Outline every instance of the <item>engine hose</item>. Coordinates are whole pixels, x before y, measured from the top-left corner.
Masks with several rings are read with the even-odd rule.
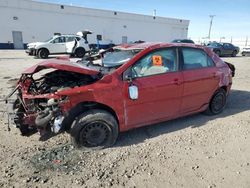
[[[45,109],[43,112],[39,113],[35,120],[35,124],[39,127],[41,127],[45,128],[46,126],[51,120],[53,116],[53,112],[48,109]]]

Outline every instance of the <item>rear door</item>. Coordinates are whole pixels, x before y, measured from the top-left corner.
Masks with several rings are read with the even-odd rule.
[[[223,44],[224,54],[229,55],[233,53],[234,49],[234,47],[229,43],[225,43]]]
[[[76,37],[72,36],[67,36],[69,37],[65,37],[66,41],[66,52],[68,53],[72,53],[75,48],[77,44],[77,42]]]
[[[183,88],[182,82],[183,82],[182,74],[178,70],[178,63],[177,52],[175,48],[168,48],[164,49],[160,49],[149,53],[137,62],[132,67],[133,80],[131,84],[138,88],[138,93],[139,97],[135,100],[130,99],[129,96],[126,96],[125,103],[125,123],[130,127],[137,127],[166,120],[178,116],[180,108],[182,92]],[[124,81],[124,92],[127,93],[129,85],[127,81]]]
[[[182,70],[184,83],[183,84],[184,88],[183,89],[183,95],[181,107],[181,114],[187,114],[192,112],[197,111],[203,107],[203,105],[207,104],[213,94],[217,88],[219,84],[219,75],[217,75],[217,69],[214,63],[210,57],[206,53],[206,52],[201,49],[193,48],[182,48]]]

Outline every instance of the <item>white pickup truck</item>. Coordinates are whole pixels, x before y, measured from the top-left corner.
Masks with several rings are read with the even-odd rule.
[[[67,34],[62,34],[55,35],[51,38],[44,42],[40,42],[30,43],[27,45],[27,49],[26,51],[29,55],[33,55],[43,59],[48,58],[49,55],[56,54],[68,54],[73,55],[79,58],[80,58],[84,57],[85,53],[89,51],[89,47],[87,39],[87,34],[91,34],[91,32],[78,32],[77,35]]]

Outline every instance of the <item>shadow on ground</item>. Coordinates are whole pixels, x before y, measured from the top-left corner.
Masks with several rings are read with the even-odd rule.
[[[225,110],[221,114],[214,116],[207,116],[201,113],[173,120],[165,122],[144,127],[135,129],[124,133],[121,133],[114,147],[126,146],[143,142],[146,139],[152,138],[157,136],[184,129],[191,126],[192,128],[199,127],[205,125],[208,121],[233,115],[249,110],[250,110],[250,92],[248,91],[236,90],[232,90],[228,98],[227,104]]]

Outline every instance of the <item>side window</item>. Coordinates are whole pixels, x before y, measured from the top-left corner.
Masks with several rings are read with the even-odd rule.
[[[151,52],[138,61],[132,68],[132,76],[135,77],[142,77],[147,76],[160,74],[164,73],[177,71],[177,65],[176,50],[172,48],[173,49],[163,49],[152,52]]]
[[[65,37],[59,37],[55,39],[54,39],[53,43],[64,43],[65,41]]]
[[[211,58],[202,50],[190,48],[184,48],[182,49],[183,57],[183,69],[186,70],[201,68],[214,66],[214,64]]]
[[[71,36],[73,37],[66,37],[66,42],[71,42],[75,40],[75,37]]]

